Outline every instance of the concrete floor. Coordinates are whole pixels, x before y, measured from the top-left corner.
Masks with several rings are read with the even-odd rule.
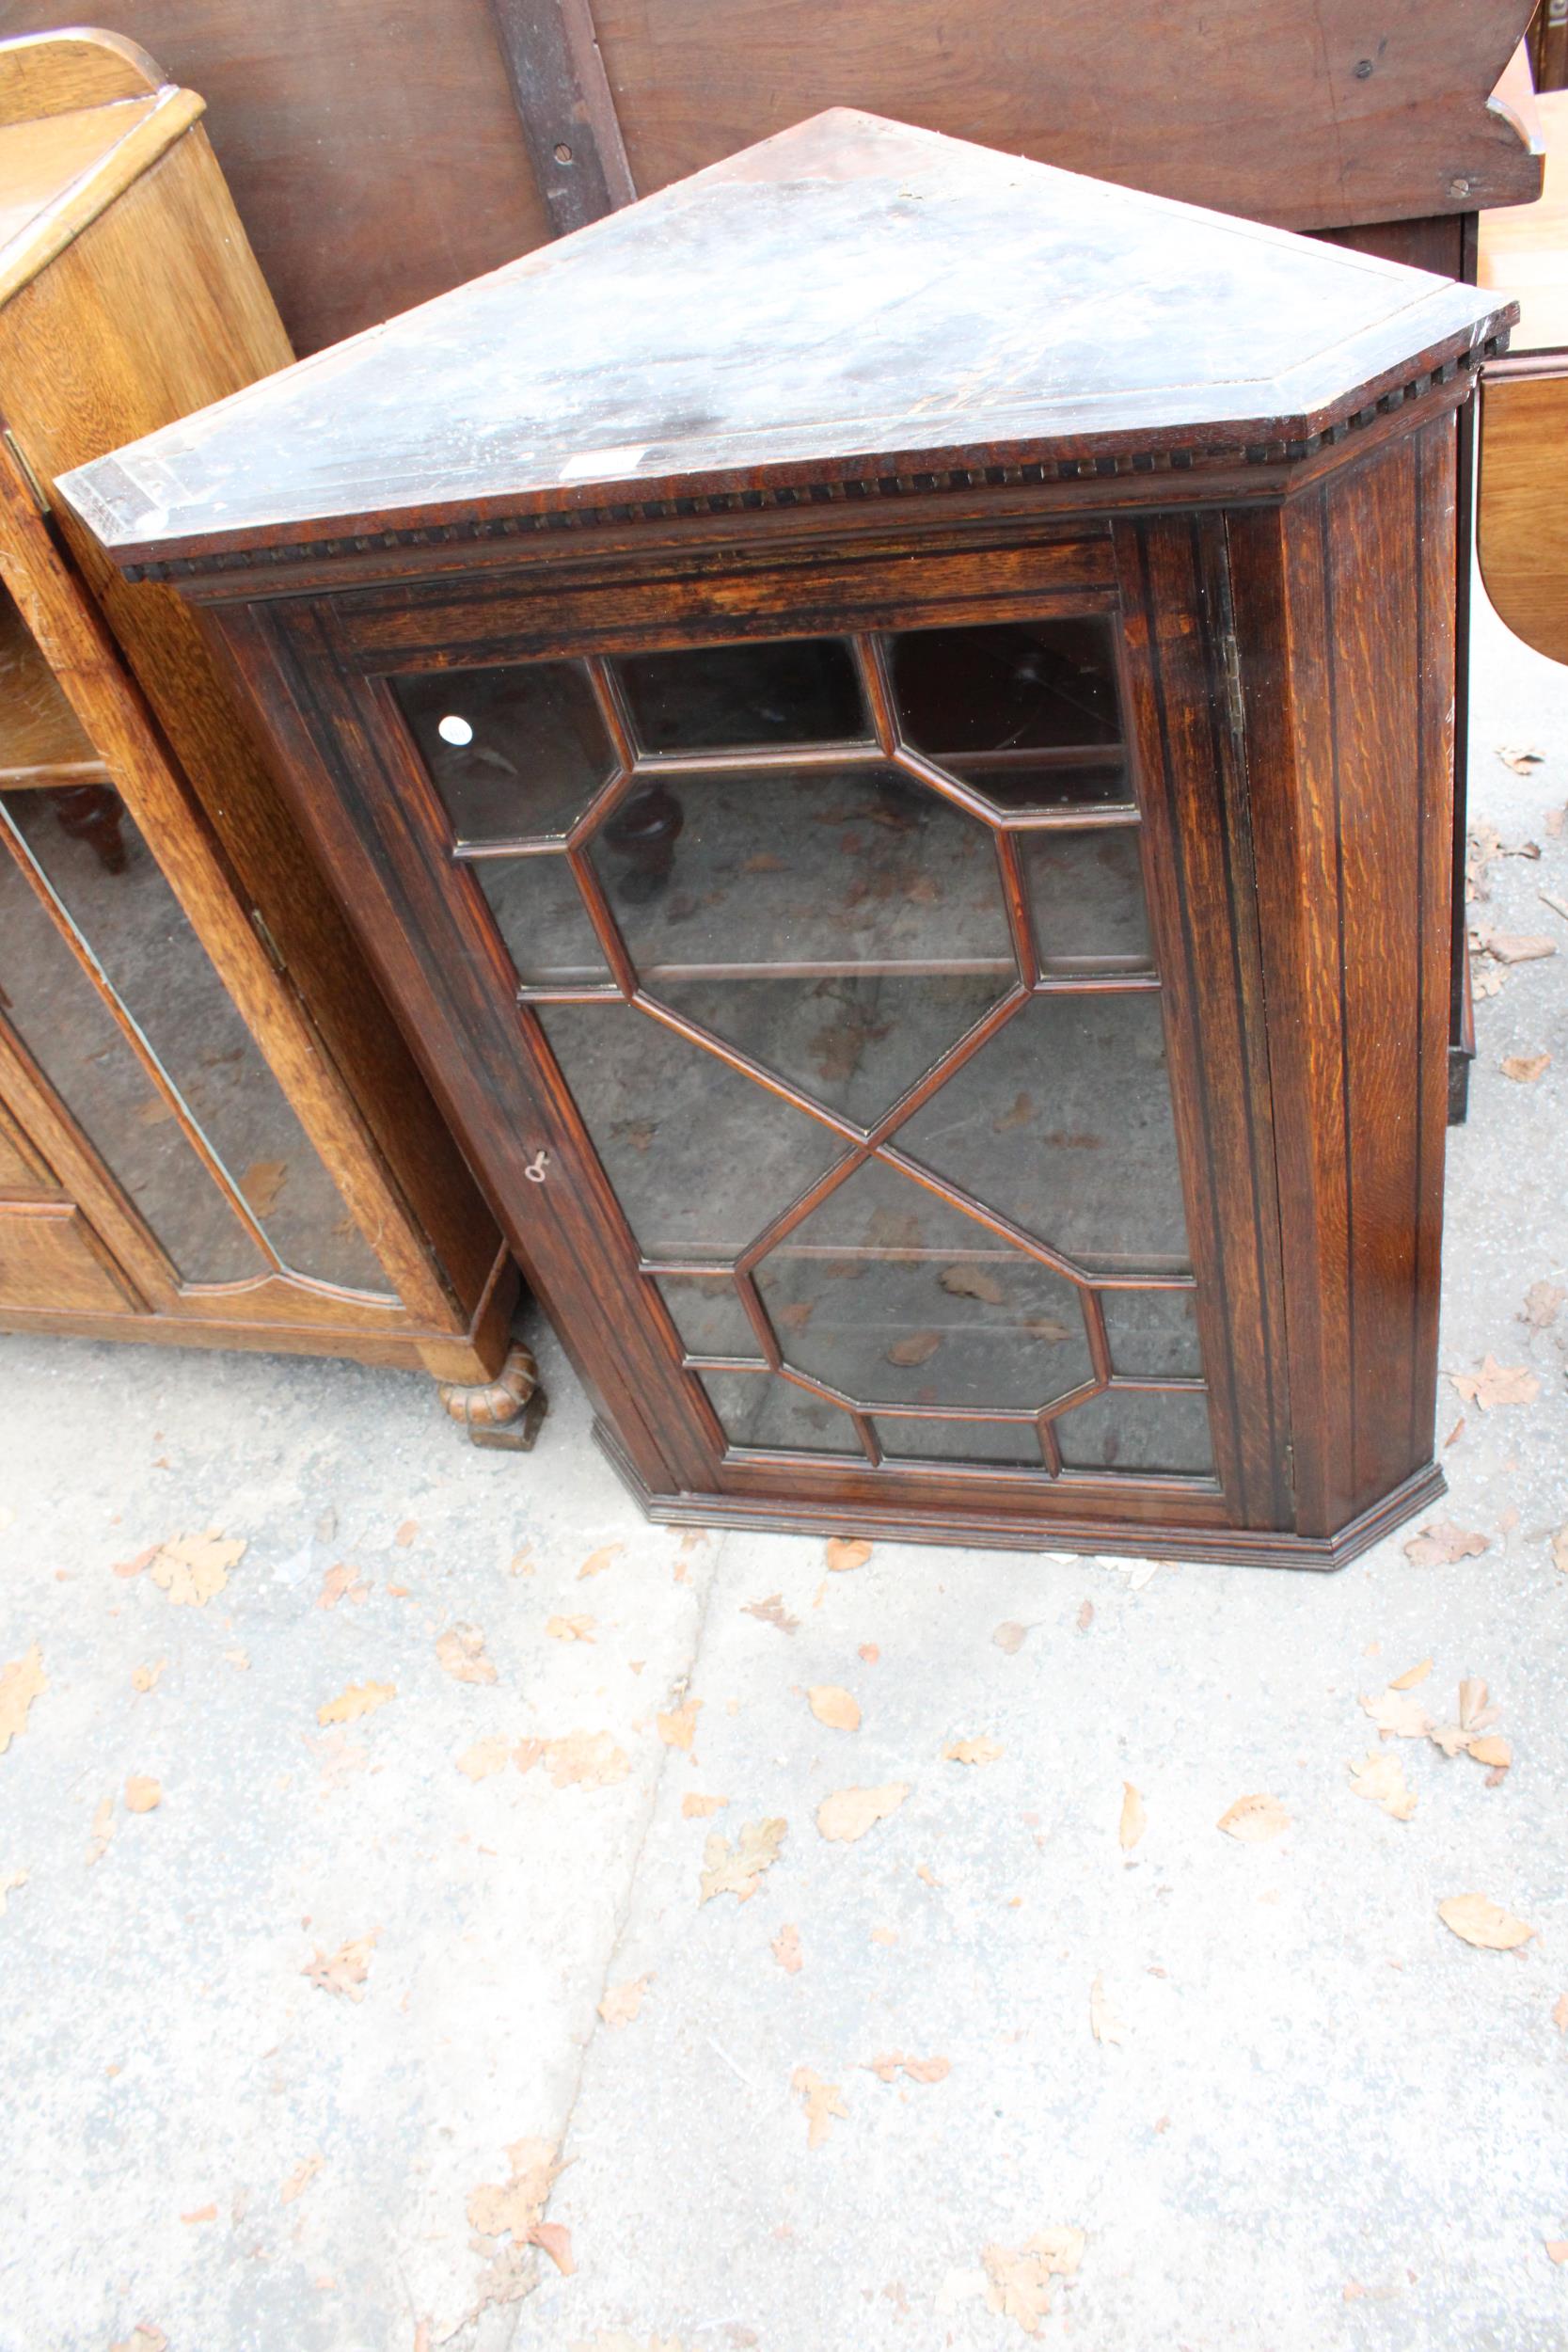
[[[0,2325],[3,2352],[873,2352],[1071,2342],[1086,2352],[1558,2352],[1567,2336],[1568,2086],[1565,1635],[1568,1590],[1548,1539],[1566,1519],[1564,1312],[1540,1331],[1519,1320],[1531,1283],[1568,1283],[1561,1142],[1568,1089],[1568,926],[1536,894],[1568,895],[1568,835],[1544,829],[1568,796],[1568,678],[1509,641],[1483,611],[1478,624],[1475,813],[1543,855],[1493,862],[1483,916],[1559,943],[1481,1004],[1471,1124],[1451,1138],[1443,1366],[1528,1365],[1540,1394],[1484,1412],[1442,1385],[1449,1518],[1487,1547],[1450,1565],[1414,1565],[1399,1535],[1335,1579],[887,1547],[837,1574],[816,1540],[692,1537],[642,1525],[592,1446],[581,1395],[546,1337],[553,1414],[531,1459],[469,1451],[443,1430],[426,1383],[346,1366],[0,1339],[0,1662],[40,1647],[47,1684],[0,1762],[0,1998],[6,2056]],[[1414,1700],[1447,1717],[1461,1676],[1486,1679],[1516,1760],[1503,1779],[1419,1738],[1391,1741],[1418,1803],[1402,1821],[1354,1792],[1347,1769],[1380,1744],[1358,1698],[1431,1658]],[[245,1548],[204,1606],[114,1569],[167,1538],[215,1527]],[[782,1819],[788,1828],[751,1897],[699,1899],[706,1840]],[[1439,1901],[1480,1891],[1540,1932],[1517,1951],[1471,1948],[1438,1920]],[[834,1789],[908,1787],[859,1841],[826,1841],[814,1817]],[[1214,1826],[1235,1798],[1262,1791],[1291,1815],[1276,1840],[1239,1843]],[[1085,2233],[1076,2275],[1046,2280],[1027,2242],[1061,2228]],[[816,1684],[854,1693],[859,1729],[819,1723],[805,1695]],[[1125,1781],[1140,1790],[1148,1828],[1128,1855],[1117,1840]],[[319,1710],[372,1683],[395,1693],[341,1724]],[[1543,1077],[1511,1081],[1502,1059],[1546,1051]],[[1500,743],[1547,755],[1523,777],[1495,756]],[[558,1741],[523,1773],[506,1756],[521,1740]],[[130,1778],[160,1784],[154,1810],[126,1804]],[[976,1764],[942,1753],[971,1738],[1001,1747]]]

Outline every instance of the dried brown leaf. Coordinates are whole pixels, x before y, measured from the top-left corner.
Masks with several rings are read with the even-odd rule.
[[[798,1927],[791,1923],[785,1923],[770,1945],[769,1948],[778,1964],[784,1972],[792,1975],[800,1972],[803,1963],[803,1954]]]
[[[1402,1675],[1391,1679],[1387,1689],[1398,1692],[1404,1692],[1417,1687],[1427,1679],[1432,1671],[1433,1661],[1429,1657]]]
[[[682,1799],[682,1816],[686,1819],[710,1818],[719,1811],[727,1807],[730,1801],[727,1797],[689,1791]]]
[[[1005,1302],[1006,1295],[1002,1285],[984,1267],[962,1263],[946,1267],[939,1277],[940,1285],[950,1295],[974,1298],[987,1304],[999,1305]]]
[[[827,2082],[809,2067],[796,2068],[791,2079],[791,2088],[800,2099],[808,2122],[808,2148],[816,2149],[827,2138],[832,2119],[847,2120],[848,2111],[844,2104],[840,2086]]]
[[[1500,1950],[1517,1948],[1539,1932],[1477,1892],[1452,1897],[1437,1904],[1438,1915],[1453,1933],[1479,1948]]]
[[[1449,1375],[1454,1389],[1468,1402],[1473,1402],[1483,1411],[1502,1406],[1532,1403],[1539,1394],[1541,1383],[1537,1375],[1525,1367],[1504,1367],[1489,1352],[1475,1374]]]
[[[1548,2259],[1558,2265],[1568,2264],[1568,2239],[1545,2239],[1544,2243],[1544,2248]]]
[[[298,2163],[283,2184],[279,2193],[279,2202],[285,2205],[296,2201],[323,2168],[324,2157],[318,2153],[303,2159]]]
[[[781,1595],[776,1594],[762,1601],[744,1605],[742,1613],[749,1613],[762,1622],[773,1625],[777,1629],[791,1635],[798,1630],[800,1620],[785,1611]]]
[[[871,1557],[873,1547],[868,1540],[858,1538],[834,1537],[828,1539],[825,1548],[827,1565],[831,1571],[842,1573],[858,1569]]]
[[[578,1572],[578,1581],[592,1578],[605,1571],[626,1549],[624,1542],[616,1541],[598,1548],[584,1560]]]
[[[1553,1532],[1550,1539],[1553,1565],[1560,1572],[1568,1575],[1568,1524]]]
[[[315,1603],[318,1608],[330,1612],[344,1598],[355,1604],[361,1604],[368,1598],[371,1587],[361,1578],[358,1569],[348,1562],[339,1562],[326,1571]]]
[[[917,1367],[928,1361],[942,1345],[942,1333],[930,1330],[922,1330],[906,1334],[892,1343],[885,1351],[886,1360],[900,1367]]]
[[[493,1736],[476,1741],[457,1758],[457,1769],[474,1783],[505,1770],[510,1755],[510,1744],[504,1737]]]
[[[1488,929],[1481,937],[1481,943],[1485,952],[1504,965],[1512,965],[1554,956],[1557,951],[1557,942],[1543,935],[1511,934]]]
[[[731,1893],[743,1902],[754,1895],[762,1875],[776,1862],[787,1830],[787,1820],[777,1817],[743,1825],[733,1847],[720,1833],[710,1833],[705,1842],[700,1899],[704,1903],[721,1894]]]
[[[623,1782],[629,1774],[630,1759],[609,1732],[579,1729],[547,1740],[525,1740],[513,1748],[513,1759],[519,1771],[526,1772],[542,1759],[555,1788],[579,1785],[592,1788],[607,1788]]]
[[[1499,745],[1497,749],[1497,755],[1503,764],[1518,774],[1528,774],[1537,766],[1543,763],[1544,755],[1541,751],[1532,747]]]
[[[410,1548],[418,1534],[419,1523],[411,1518],[400,1523],[394,1534],[393,1542],[397,1548]]]
[[[127,1779],[124,1790],[124,1802],[128,1811],[139,1814],[150,1812],[158,1807],[162,1800],[162,1788],[157,1779],[146,1776],[135,1775]]]
[[[1511,1744],[1505,1738],[1496,1735],[1486,1735],[1471,1740],[1467,1744],[1467,1752],[1472,1758],[1498,1773],[1505,1772],[1512,1766],[1513,1753]]]
[[[497,1669],[485,1655],[485,1636],[478,1628],[459,1622],[450,1628],[437,1638],[434,1645],[436,1657],[443,1671],[454,1679],[467,1684],[492,1685],[498,1681]]]
[[[547,1637],[566,1642],[594,1643],[595,1636],[596,1619],[590,1614],[565,1616],[557,1614],[548,1618],[545,1629]]]
[[[835,1685],[812,1685],[807,1690],[808,1703],[815,1717],[827,1727],[852,1732],[861,1726],[862,1712],[859,1703],[847,1690]]]
[[[823,1800],[816,1812],[816,1825],[824,1840],[852,1842],[863,1836],[871,1827],[895,1811],[910,1794],[910,1784],[896,1783],[871,1788],[850,1788],[835,1791]]]
[[[608,2026],[613,2029],[623,2028],[638,2016],[651,1977],[645,1974],[609,1989],[598,2006],[598,2014]]]
[[[677,1708],[657,1713],[657,1726],[659,1738],[665,1745],[689,1753],[693,1746],[697,1719],[705,1702],[699,1699],[688,1701]]]
[[[1409,1820],[1416,1807],[1417,1797],[1406,1783],[1402,1762],[1397,1752],[1379,1750],[1370,1754],[1359,1763],[1349,1766],[1354,1791],[1359,1796],[1376,1804],[1390,1817],[1400,1820]]]
[[[259,1218],[265,1219],[275,1207],[287,1181],[289,1171],[286,1161],[278,1159],[264,1159],[250,1162],[239,1178],[239,1187],[247,1203]]]
[[[0,1876],[0,1918],[6,1915],[9,1895],[26,1885],[29,1881],[29,1873],[24,1870],[10,1872]]]
[[[990,1638],[993,1644],[1008,1655],[1017,1654],[1025,1641],[1028,1629],[1023,1624],[1014,1621],[1005,1621],[996,1627]]]
[[[333,1994],[344,1996],[356,2003],[363,1999],[370,1957],[381,1931],[378,1927],[366,1935],[344,1944],[334,1954],[326,1955],[318,1946],[311,1960],[301,1971],[319,1988]]]
[[[1102,1976],[1097,1975],[1091,1985],[1089,2005],[1091,2032],[1096,2042],[1119,2045],[1126,2041],[1126,2027],[1114,2011],[1104,1990]]]
[[[1276,1798],[1267,1794],[1258,1793],[1242,1797],[1228,1807],[1216,1825],[1221,1831],[1242,1842],[1265,1842],[1282,1835],[1291,1825],[1291,1817]]]
[[[1568,1288],[1542,1279],[1532,1283],[1526,1293],[1524,1308],[1518,1319],[1536,1330],[1547,1328],[1554,1323],[1564,1300],[1568,1298]]]
[[[172,1605],[205,1606],[228,1582],[230,1570],[236,1565],[247,1548],[245,1539],[228,1539],[215,1527],[201,1534],[180,1535],[157,1547],[147,1569],[152,1581],[164,1592]]]
[[[1479,1736],[1488,1731],[1497,1719],[1497,1708],[1489,1705],[1487,1687],[1482,1679],[1472,1677],[1461,1681],[1458,1693],[1457,1720],[1450,1724],[1433,1726],[1430,1736],[1450,1757],[1472,1745]]]
[[[21,1658],[8,1661],[0,1675],[0,1755],[7,1752],[12,1740],[25,1729],[31,1706],[50,1687],[42,1668],[41,1645],[34,1644]]]
[[[1450,1520],[1431,1522],[1403,1545],[1404,1553],[1413,1565],[1422,1566],[1451,1564],[1464,1557],[1479,1555],[1489,1548],[1489,1539],[1478,1531],[1465,1531]]]
[[[166,1668],[168,1661],[166,1656],[151,1664],[141,1665],[133,1670],[132,1677],[133,1689],[140,1694],[149,1693],[154,1689]]]
[[[1363,1694],[1359,1702],[1384,1737],[1422,1738],[1429,1736],[1433,1727],[1431,1719],[1421,1703],[1396,1685],[1391,1685],[1374,1697]]]
[[[102,1859],[114,1836],[114,1798],[104,1797],[95,1810],[91,1831],[91,1839],[87,1857],[88,1867]]]
[[[396,1685],[367,1680],[364,1684],[350,1685],[343,1692],[318,1709],[318,1723],[323,1725],[351,1722],[369,1714],[391,1700],[396,1694]]]
[[[503,2184],[483,2184],[469,2193],[465,2208],[469,2226],[482,2235],[497,2237],[511,2235],[520,2243],[530,2242],[540,2222],[554,2182],[563,2167],[556,2161],[555,2142],[536,2137],[520,2139],[507,2148],[509,2177]]]
[[[938,2083],[945,2079],[951,2072],[951,2061],[943,2056],[922,2059],[900,2051],[879,2054],[872,2060],[863,2062],[863,2071],[870,2071],[885,2084],[892,2084],[900,2072],[911,2081],[927,2085]]]
[[[981,2259],[986,2277],[986,2303],[992,2313],[1015,2320],[1026,2335],[1037,2336],[1049,2311],[1049,2282],[1052,2277],[1076,2274],[1086,2239],[1080,2229],[1061,2228],[1043,2231],[1018,2249],[992,2244],[984,2248]]]
[[[943,1747],[942,1754],[945,1759],[971,1766],[984,1765],[999,1759],[1005,1751],[1003,1744],[988,1735],[958,1738]]]
[[[1568,2034],[1568,1991],[1560,1995],[1552,2010],[1552,2019],[1560,2033]]]
[[[1516,1083],[1530,1084],[1537,1082],[1551,1064],[1552,1055],[1544,1051],[1530,1056],[1509,1056],[1502,1058],[1500,1068],[1506,1077]]]
[[[1132,1851],[1144,1836],[1147,1825],[1147,1814],[1140,1792],[1132,1783],[1123,1782],[1123,1797],[1118,1824],[1118,1841],[1124,1853]]]

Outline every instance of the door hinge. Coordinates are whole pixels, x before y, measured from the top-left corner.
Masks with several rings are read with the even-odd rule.
[[[23,476],[40,517],[48,518],[52,512],[49,499],[31,464],[9,428],[4,428],[3,436],[6,446]]]

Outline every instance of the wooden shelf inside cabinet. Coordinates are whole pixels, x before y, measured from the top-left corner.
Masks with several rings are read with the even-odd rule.
[[[166,590],[129,587],[56,498],[61,471],[284,365],[290,351],[200,128],[201,102],[117,36],[79,31],[0,44],[0,1327],[356,1356],[435,1374],[456,1417],[517,1422],[531,1378],[509,1334],[515,1282],[510,1258],[191,614]]]
[[[204,610],[288,758],[291,791],[530,1273],[594,1390],[604,1444],[656,1518],[1333,1567],[1431,1498],[1447,1038],[1457,413],[1513,313],[1473,287],[837,109],[68,479],[62,493],[128,580],[166,583]]]

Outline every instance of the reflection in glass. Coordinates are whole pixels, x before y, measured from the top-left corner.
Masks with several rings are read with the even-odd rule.
[[[1037,833],[1024,835],[1019,843],[1034,921],[1037,950],[1046,972],[1149,969],[1152,959],[1137,828],[1120,828]]]
[[[914,977],[847,974],[805,979],[660,980],[655,992],[661,1002],[736,1048],[826,1107],[868,1128],[947,1054],[1006,993],[1006,979],[962,975]]]
[[[117,796],[95,829],[62,825],[49,789],[13,789],[0,796],[5,809],[205,1136],[287,1265],[315,1279],[386,1295],[386,1278],[127,811]],[[265,1270],[265,1263],[181,1133],[173,1111],[148,1079],[69,952],[8,855],[0,848],[0,886],[8,895],[0,947],[13,1024],[188,1280],[236,1280]]]
[[[1070,1282],[990,1235],[983,1228],[894,1172],[865,1168],[853,1176],[761,1260],[754,1278],[786,1362],[863,1404],[1034,1408],[1053,1401],[1092,1376],[1079,1293]],[[881,1237],[862,1249],[847,1248],[832,1236],[862,1222]],[[886,1177],[904,1191],[888,1210]]]
[[[1160,998],[1152,992],[1037,996],[1003,1025],[892,1138],[895,1145],[1086,1268],[1185,1271],[1187,1244]]]
[[[1128,1377],[1161,1378],[1202,1375],[1203,1367],[1196,1323],[1196,1294],[1193,1290],[1116,1289],[1100,1293],[1114,1372]]]
[[[847,646],[831,639],[723,645],[625,658],[616,665],[641,749],[655,754],[746,747],[757,748],[871,739],[855,665]]]
[[[872,1424],[885,1456],[911,1460],[927,1459],[1001,1467],[1042,1469],[1042,1454],[1035,1423],[958,1421],[930,1418],[909,1419],[879,1414]]]
[[[643,1255],[652,1259],[710,1260],[736,1255],[845,1151],[832,1133],[638,1009],[607,1003],[541,1006],[536,1014]]]
[[[682,1275],[653,1278],[689,1356],[716,1358],[758,1358],[758,1340],[738,1296],[733,1278],[726,1276]]]
[[[1210,1474],[1213,1468],[1207,1397],[1200,1391],[1108,1391],[1066,1412],[1055,1424],[1065,1468],[1131,1473]]]
[[[649,979],[703,972],[766,976],[780,965],[817,973],[858,968],[969,969],[1006,977],[1015,970],[990,830],[912,780],[888,768],[865,767],[823,771],[729,771],[697,776],[669,776],[635,790],[593,841],[592,859],[633,960]]]
[[[609,984],[610,974],[564,852],[473,862],[470,869],[489,904],[513,960],[520,984],[538,987]]]
[[[562,662],[467,669],[406,675],[391,684],[461,844],[560,835],[567,831],[617,765],[585,671],[578,663]]]
[[[775,1375],[711,1372],[697,1375],[732,1445],[811,1452],[866,1458],[850,1419],[840,1408]]]
[[[1112,628],[1103,618],[1076,618],[908,632],[892,639],[889,649],[895,692],[905,739],[933,757],[1116,742],[1119,732]]]
[[[1086,755],[1079,759],[1043,761],[1025,753],[972,758],[950,755],[942,763],[942,769],[983,795],[1004,816],[1080,809],[1087,816],[1112,808],[1130,808],[1135,803],[1131,782],[1119,753],[1107,758]]]

